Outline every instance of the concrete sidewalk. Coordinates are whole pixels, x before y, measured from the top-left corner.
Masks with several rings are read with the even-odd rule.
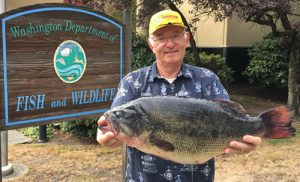
[[[19,144],[31,142],[31,138],[24,136],[23,134],[16,130],[8,130],[8,144]]]

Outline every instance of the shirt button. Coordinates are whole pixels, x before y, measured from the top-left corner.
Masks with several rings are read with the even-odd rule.
[[[164,174],[163,174],[165,179],[170,181],[171,180],[173,179],[173,175],[171,170],[169,169],[165,171]]]

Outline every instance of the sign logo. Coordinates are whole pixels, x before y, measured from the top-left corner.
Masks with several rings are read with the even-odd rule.
[[[84,50],[81,45],[77,42],[72,40],[68,40],[63,42],[57,47],[57,48],[55,52],[54,59],[54,66],[56,73],[61,80],[66,83],[73,83],[79,81],[83,75],[85,71],[86,65],[86,56]]]

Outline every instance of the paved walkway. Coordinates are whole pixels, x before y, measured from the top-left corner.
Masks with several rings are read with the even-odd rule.
[[[26,143],[31,141],[31,138],[24,136],[23,134],[16,130],[8,130],[8,144],[17,144]]]

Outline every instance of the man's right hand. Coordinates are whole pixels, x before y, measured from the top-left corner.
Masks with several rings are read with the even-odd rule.
[[[117,139],[116,140],[115,134],[111,131],[103,131],[98,127],[97,132],[97,142],[102,145],[106,147],[116,147],[122,144],[123,142]],[[106,121],[104,116],[101,116],[98,121],[98,126],[102,126],[106,126],[107,125],[107,121]]]

